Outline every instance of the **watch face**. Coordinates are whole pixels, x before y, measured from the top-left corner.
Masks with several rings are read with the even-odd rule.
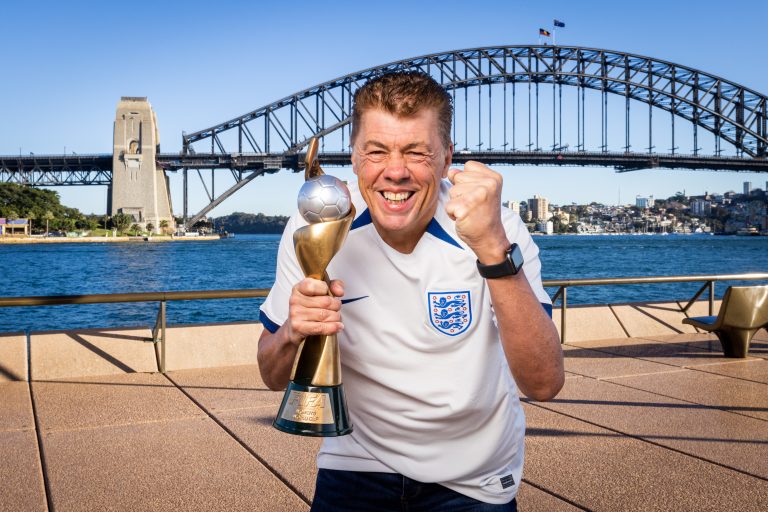
[[[514,244],[510,251],[510,258],[516,270],[519,271],[522,267],[524,262],[521,250],[517,244]]]

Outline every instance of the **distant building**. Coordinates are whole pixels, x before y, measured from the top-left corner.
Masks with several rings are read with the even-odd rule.
[[[29,235],[29,224],[28,219],[17,219],[9,220],[11,219],[0,218],[0,236],[15,235]]]
[[[751,193],[752,187],[752,183],[748,181],[744,181],[746,182],[743,182],[743,193],[744,195],[748,195]]]
[[[544,221],[536,223],[536,230],[537,232],[549,235],[553,234],[554,230],[554,225],[552,221]]]
[[[543,220],[545,221],[549,219],[549,203],[547,199],[538,195],[534,195],[534,198],[528,200],[528,208],[531,213],[531,220]]]
[[[692,200],[690,206],[692,215],[702,217],[706,217],[710,215],[712,207],[712,202],[708,200],[704,199],[697,198]]]
[[[520,215],[521,210],[520,206],[520,202],[516,201],[508,201],[503,203],[503,206],[511,210],[515,213],[519,215]]]
[[[635,206],[639,208],[646,209],[651,208],[654,204],[654,200],[653,196],[645,197],[638,196],[636,196],[636,201]]]

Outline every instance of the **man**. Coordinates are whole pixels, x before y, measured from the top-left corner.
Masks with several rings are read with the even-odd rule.
[[[384,75],[369,82],[356,92],[352,123],[352,165],[358,181],[349,187],[358,213],[345,243],[328,268],[333,298],[324,282],[303,278],[291,243],[293,231],[306,223],[294,214],[280,243],[276,282],[261,310],[265,330],[259,342],[259,364],[264,383],[276,390],[286,387],[298,345],[308,335],[338,333],[345,390],[354,432],[347,436],[325,439],[317,458],[319,470],[312,511],[417,510],[516,510],[515,497],[522,475],[525,423],[517,389],[535,401],[554,398],[564,382],[562,354],[556,330],[551,320],[551,303],[541,284],[538,251],[520,218],[500,206],[502,177],[479,162],[467,162],[463,170],[450,169],[453,148],[450,136],[452,109],[450,97],[433,79],[417,71]]]

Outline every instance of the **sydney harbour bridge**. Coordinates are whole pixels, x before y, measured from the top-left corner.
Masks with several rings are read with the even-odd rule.
[[[433,76],[452,96],[454,104],[453,138],[455,163],[475,160],[490,164],[558,166],[606,166],[621,172],[652,168],[768,172],[768,97],[747,87],[703,71],[675,63],[617,51],[569,46],[524,45],[478,48],[425,55],[374,67],[319,84],[217,125],[182,135],[182,151],[173,154],[159,153],[154,155],[156,170],[184,173],[184,223],[191,225],[256,177],[283,169],[302,170],[304,150],[311,137],[320,137],[320,162],[325,165],[349,165],[350,107],[355,91],[370,78],[389,71],[420,70]],[[113,154],[0,156],[0,181],[37,186],[85,185],[113,185]],[[201,211],[188,215],[188,192],[190,173],[199,176],[209,202]],[[223,171],[231,174],[226,190],[216,192],[216,176]]]

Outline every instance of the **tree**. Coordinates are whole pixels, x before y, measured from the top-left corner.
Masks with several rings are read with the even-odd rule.
[[[132,216],[122,213],[118,213],[112,216],[112,225],[117,231],[121,233],[125,231],[130,225],[133,220]]]
[[[149,221],[146,225],[146,230],[151,233],[154,229],[154,224],[150,222]]]
[[[199,220],[192,226],[193,230],[205,231],[209,231],[212,227],[212,223],[208,220],[206,219],[203,219]]]
[[[55,218],[53,214],[50,210],[46,210],[43,216],[43,217],[46,221],[46,238],[49,234],[49,222],[50,220],[54,220]]]
[[[133,234],[136,235],[140,231],[140,227],[137,223],[133,223],[135,224],[132,224],[130,229]]]
[[[26,216],[29,222],[29,233],[31,236],[32,232],[32,226],[33,220],[36,220],[37,218],[36,214],[32,211],[30,210],[27,214]]]

